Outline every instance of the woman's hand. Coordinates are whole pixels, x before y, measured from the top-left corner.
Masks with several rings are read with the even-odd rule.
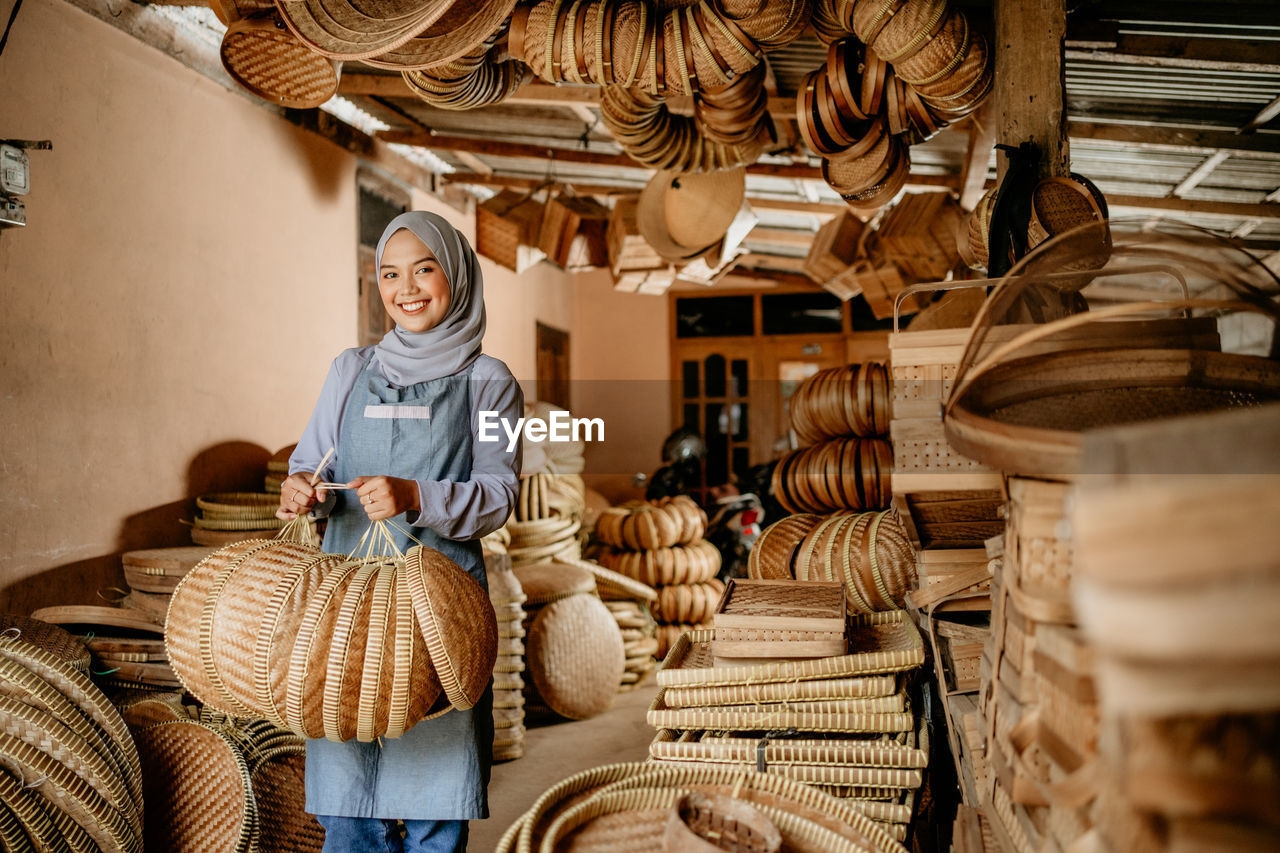
[[[290,475],[283,482],[281,488],[280,506],[275,516],[285,520],[291,520],[310,511],[315,504],[325,499],[324,490],[315,488],[310,485],[313,475],[304,471]]]
[[[383,476],[353,478],[350,485],[357,489],[357,496],[371,522],[386,519],[406,512],[420,510],[418,482],[412,480]]]

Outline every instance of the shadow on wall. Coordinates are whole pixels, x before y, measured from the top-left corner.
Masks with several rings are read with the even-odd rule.
[[[125,517],[122,521],[114,548],[110,553],[50,568],[0,589],[0,611],[27,614],[42,607],[71,604],[105,604],[104,597],[112,587],[126,588],[119,555],[132,550],[191,545],[190,522],[194,517],[196,497],[207,493],[245,491],[261,492],[269,451],[251,442],[235,441],[214,445],[199,452],[188,465],[185,488],[186,499],[154,507]]]

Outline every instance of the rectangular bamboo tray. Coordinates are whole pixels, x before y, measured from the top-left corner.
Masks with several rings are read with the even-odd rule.
[[[714,614],[715,639],[712,644],[713,655],[719,663],[724,659],[775,658],[790,659],[839,655],[847,650],[844,584],[838,582],[730,579]]]

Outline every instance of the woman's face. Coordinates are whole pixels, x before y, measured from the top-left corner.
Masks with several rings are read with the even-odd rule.
[[[440,264],[427,246],[408,229],[400,229],[391,236],[384,247],[378,279],[381,298],[387,313],[402,329],[413,332],[424,332],[438,325],[446,315],[450,302],[450,284]]]

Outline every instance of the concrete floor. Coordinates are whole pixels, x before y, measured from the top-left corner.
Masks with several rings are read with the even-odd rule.
[[[592,719],[527,729],[524,757],[495,765],[488,791],[491,817],[485,821],[473,821],[470,826],[469,853],[490,853],[509,825],[532,805],[542,793],[560,781],[583,770],[606,764],[645,760],[648,756],[648,745],[656,733],[645,721],[645,712],[656,694],[657,688],[652,675],[638,688],[619,695],[610,711]]]

